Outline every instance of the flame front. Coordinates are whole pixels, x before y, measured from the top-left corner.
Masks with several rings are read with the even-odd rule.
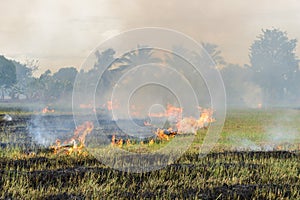
[[[107,101],[106,106],[108,111],[113,111],[111,110],[119,109],[120,106],[118,102],[116,101],[112,102],[114,101]]]
[[[170,104],[169,105],[168,103],[167,108],[165,112],[155,113],[149,113],[148,116],[151,117],[155,117],[159,118],[164,117],[173,118],[178,121],[181,119],[182,115],[182,113],[183,109],[179,107],[176,107]]]
[[[196,119],[192,117],[184,118],[176,124],[178,132],[181,133],[194,133],[196,134],[199,129],[203,128],[207,128],[211,122],[214,122],[215,120],[213,117],[213,110],[211,109],[204,109],[199,107],[199,109],[201,113],[199,118],[197,119]]]
[[[58,138],[56,141],[56,145],[51,147],[54,151],[55,154],[62,153],[60,152],[64,152],[68,155],[75,153],[79,155],[83,154],[84,145],[86,136],[91,133],[94,127],[93,123],[91,122],[86,121],[75,129],[73,137],[61,144],[61,142]]]
[[[42,109],[42,113],[44,114],[49,113],[53,113],[56,111],[53,109],[49,109],[49,108],[47,105],[46,107]]]
[[[155,117],[168,117],[168,119],[172,118],[176,123],[176,129],[174,126],[174,130],[172,127],[166,128],[168,129],[157,128],[155,132],[154,133],[157,139],[167,141],[174,137],[178,134],[187,134],[192,133],[197,134],[198,129],[206,128],[208,127],[210,123],[214,122],[215,120],[213,117],[213,110],[208,108],[208,109],[203,108],[199,107],[200,115],[198,119],[197,119],[193,117],[186,117],[182,119],[182,114],[183,108],[181,108],[175,107],[170,104],[168,104],[167,109],[164,113],[152,113],[148,116]],[[112,143],[111,141],[112,146],[122,147],[123,144],[125,144],[123,140],[121,139],[116,139],[116,135],[113,135],[112,138]],[[144,126],[152,126],[152,125],[149,121],[144,121]],[[149,142],[149,146],[154,144],[154,140],[152,138]],[[126,145],[131,145],[131,143],[130,142],[126,142]],[[144,141],[141,141],[140,144],[144,144]]]

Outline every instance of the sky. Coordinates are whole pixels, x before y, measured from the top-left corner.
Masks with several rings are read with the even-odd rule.
[[[22,62],[35,59],[39,61],[39,74],[50,68],[53,72],[62,67],[80,67],[90,52],[106,39],[120,33],[134,28],[151,27],[160,27],[172,29],[184,33],[199,42],[210,42],[218,45],[224,58],[229,63],[241,64],[249,64],[249,48],[253,42],[263,29],[277,28],[287,32],[289,39],[300,39],[300,1],[294,0],[255,0],[249,1],[227,0],[191,0],[187,1],[171,0],[125,0],[89,0],[85,1],[77,0],[34,0],[28,1],[20,0],[0,1],[1,16],[0,21],[0,54],[12,59],[16,59]],[[296,54],[300,57],[300,43],[298,45]]]

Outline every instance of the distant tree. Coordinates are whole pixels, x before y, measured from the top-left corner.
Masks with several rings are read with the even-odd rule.
[[[170,67],[174,68],[193,86],[195,94],[197,95],[199,105],[210,105],[210,97],[207,85],[206,84],[202,72],[203,69],[208,70],[215,70],[216,66],[216,59],[222,66],[225,62],[222,56],[220,51],[218,50],[218,46],[213,44],[207,43],[202,43],[203,48],[202,51],[196,52],[192,51],[181,46],[173,46],[171,54],[167,54],[166,58],[166,62],[170,65]]]
[[[113,79],[113,74],[111,73],[111,69],[113,65],[116,60],[115,55],[116,52],[112,49],[110,48],[100,53],[101,52],[97,51],[95,53],[96,59],[97,59],[93,69],[88,72],[89,73],[89,77],[93,77],[97,79],[98,79],[101,77],[98,77],[99,73],[100,72],[104,72],[101,78],[101,79],[101,83],[103,87],[108,88],[109,88]],[[96,74],[96,78],[95,76]]]
[[[119,79],[121,75],[125,73],[125,71],[131,69],[131,68],[142,64],[153,63],[157,62],[160,60],[153,56],[153,49],[149,47],[145,46],[138,46],[137,49],[133,49],[133,50],[129,52],[124,54],[121,58],[116,58],[115,55],[116,52],[112,49],[108,49],[102,52],[96,51],[95,55],[97,59],[93,69],[88,72],[88,77],[92,80],[96,80],[94,79],[100,80],[100,87],[97,88],[102,92],[101,98],[106,96],[108,94]],[[100,71],[103,72],[102,77],[98,77]],[[98,82],[96,81],[90,81],[93,82]],[[93,85],[89,87],[94,87]]]
[[[76,68],[72,67],[67,67],[69,68],[62,68],[57,71],[59,72],[54,73],[53,76],[54,80],[60,84],[61,84],[62,91],[60,91],[62,95],[63,94],[64,94],[72,92],[73,88],[73,85],[78,72]]]
[[[239,65],[235,64],[227,64],[227,65],[223,67],[220,71],[222,76],[226,91],[227,103],[230,105],[243,105],[244,103],[243,95],[247,92],[252,92],[247,90],[245,83],[250,82],[251,82],[251,72],[248,67],[243,67]]]
[[[56,90],[52,92],[56,93],[55,92],[58,94],[55,96],[59,97],[58,96],[66,98],[71,95],[73,89],[73,85],[78,72],[76,68],[72,67],[68,67],[66,68],[60,68],[57,72],[53,74],[53,81],[56,86],[52,89]]]
[[[34,61],[28,61],[24,64],[22,64],[16,61],[13,61],[14,64],[16,68],[16,78],[17,80],[12,89],[13,91],[17,96],[17,99],[20,94],[24,95],[26,99],[30,99],[33,98],[35,91],[33,87],[35,80],[37,78],[33,77],[34,70],[35,72],[38,68],[38,64],[37,61],[33,60]]]
[[[114,80],[113,84],[115,85],[116,83],[123,74],[130,70],[143,65],[149,69],[148,67],[151,67],[151,64],[159,63],[161,60],[160,58],[152,54],[154,54],[153,48],[145,45],[137,45],[137,48],[130,51],[126,53],[119,59],[118,60],[118,64],[112,69],[112,73],[114,78]],[[149,70],[143,70],[138,74],[139,78],[147,77],[149,76]],[[128,82],[130,82],[137,78],[138,77],[136,77],[132,79],[128,78]],[[153,73],[150,69],[150,73]]]
[[[65,68],[60,68],[57,72],[53,74],[53,78],[55,79],[64,82],[62,81],[67,81],[71,83],[73,83],[75,79],[78,72],[76,68],[74,67],[67,67]]]
[[[55,100],[58,94],[58,92],[55,92],[55,89],[57,89],[57,86],[52,76],[52,72],[48,69],[42,74],[40,76],[37,81],[39,94],[38,95],[38,99],[40,100],[47,101],[51,101]]]
[[[11,61],[7,59],[3,56],[0,56],[0,81],[1,95],[1,99],[4,99],[5,94],[9,88],[10,89],[16,82],[16,69],[15,65]]]
[[[120,69],[125,68],[129,68],[141,65],[143,64],[156,63],[160,62],[161,60],[160,58],[153,56],[153,48],[143,45],[138,45],[137,48],[125,54],[119,61],[119,62],[123,63],[118,66]]]
[[[96,64],[95,62],[94,68],[99,69],[107,67],[110,67],[112,63],[115,59],[114,55],[115,55],[116,52],[111,48],[108,49],[100,53],[101,52],[97,51],[96,50],[95,55],[97,59]]]
[[[276,101],[276,103],[280,102],[293,93],[292,90],[293,84],[295,80],[295,76],[298,70],[298,61],[295,54],[295,50],[297,41],[296,39],[290,39],[287,37],[287,33],[274,28],[275,29],[268,30],[270,29],[262,30],[262,35],[261,33],[251,46],[250,51],[250,61],[253,72],[253,78],[256,83],[260,85],[264,92],[264,102],[270,103]]]
[[[214,61],[218,68],[221,68],[225,66],[226,64],[226,63],[222,55],[220,54],[223,53],[219,49],[218,45],[210,43],[206,43],[202,42],[201,44],[208,54],[212,59]]]
[[[188,59],[192,59],[194,55],[194,53],[183,47],[178,45],[172,47],[172,52],[170,53],[166,53],[165,58],[166,56],[166,61],[171,67],[175,67],[178,70],[185,71],[184,67],[188,64],[186,61]]]

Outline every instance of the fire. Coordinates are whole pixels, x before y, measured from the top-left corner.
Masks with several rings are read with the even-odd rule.
[[[91,109],[95,107],[91,104],[81,104],[78,106],[82,109]]]
[[[149,142],[149,146],[150,146],[154,144],[154,140],[152,138]]]
[[[149,113],[148,116],[151,117],[155,117],[159,118],[164,117],[173,118],[178,121],[181,119],[183,108],[172,106],[174,105],[168,104],[167,103],[167,108],[165,112],[155,113]]]
[[[122,148],[123,147],[129,147],[135,145],[139,145],[144,146],[142,145],[149,144],[147,145],[152,146],[155,142],[156,141],[152,138],[151,140],[147,141],[148,140],[144,141],[142,140],[138,142],[139,141],[132,141],[129,139],[125,139],[127,140],[120,138],[121,139],[117,139],[115,135],[112,135],[111,142],[111,146],[114,147]]]
[[[87,121],[77,127],[74,132],[74,136],[70,139],[61,144],[61,142],[58,138],[56,141],[56,145],[51,147],[54,151],[55,154],[57,154],[61,152],[65,152],[68,155],[75,153],[79,155],[83,154],[84,145],[86,136],[91,133],[94,127],[93,123]]]
[[[108,101],[107,100],[106,107],[107,105],[107,110],[112,111],[110,110],[117,109],[119,108],[119,103],[118,102]]]
[[[132,117],[140,117],[141,115],[139,111],[140,109],[136,107],[138,106],[132,105],[131,105],[130,108],[130,113]]]
[[[126,141],[126,145],[129,146],[131,146],[131,142],[130,139],[127,139]]]
[[[260,109],[262,108],[262,103],[258,103],[257,108]]]
[[[56,111],[53,109],[49,109],[49,108],[47,105],[44,109],[43,107],[42,113],[44,114],[49,113],[53,113]]]
[[[183,108],[173,106],[170,104],[167,105],[166,116],[169,117],[176,117],[177,120],[181,118],[182,114]]]
[[[212,117],[213,115],[213,110],[211,109],[205,109],[199,108],[201,112],[200,118],[197,121],[198,130],[200,128],[207,127],[210,123],[215,121],[216,120]]]
[[[118,139],[117,146],[121,148],[123,145],[123,139],[120,139],[119,141]]]
[[[140,141],[140,145],[142,145],[146,142],[150,146],[154,144],[154,139],[156,138],[160,140],[167,141],[174,137],[178,134],[185,134],[192,133],[197,134],[197,131],[202,128],[208,128],[209,124],[215,121],[213,117],[213,110],[208,108],[208,109],[203,108],[199,107],[200,115],[198,119],[193,117],[184,117],[182,120],[182,114],[183,108],[179,108],[168,104],[167,109],[164,113],[152,113],[148,116],[155,117],[168,117],[168,120],[172,118],[175,123],[166,129],[157,128],[155,132],[154,131],[154,136],[149,142],[145,141]],[[122,148],[123,145],[129,146],[133,144],[131,144],[129,138],[127,141],[123,141],[123,139],[116,139],[115,135],[112,136],[111,145],[113,146]],[[144,121],[144,126],[153,126],[148,120]]]
[[[146,121],[144,121],[144,126],[151,126],[152,124],[150,122]]]
[[[112,146],[114,146],[116,143],[116,139],[115,135],[113,135],[111,141]]]
[[[82,109],[92,109],[93,112],[96,113],[96,109],[93,104],[89,103],[90,104],[81,104],[78,106]]]
[[[199,109],[201,113],[199,118],[197,119],[196,119],[192,117],[184,118],[176,124],[178,132],[183,133],[191,133],[191,132],[196,134],[197,130],[201,129],[202,128],[207,128],[210,123],[215,121],[216,120],[212,117],[213,113],[213,110],[211,109],[203,109],[199,107]]]
[[[112,146],[116,146],[121,148],[122,147],[124,142],[123,139],[116,139],[116,137],[117,136],[113,135],[111,140],[111,144]],[[129,145],[130,147],[131,144],[129,139],[126,141],[126,145]]]
[[[169,141],[169,139],[175,137],[173,136],[177,135],[177,131],[173,131],[173,129],[171,128],[166,129],[168,130],[163,129],[159,129],[159,127],[155,133],[158,138],[162,140],[166,140]]]

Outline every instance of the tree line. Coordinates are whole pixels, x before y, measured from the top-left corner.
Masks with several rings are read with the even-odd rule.
[[[201,43],[208,54],[212,57],[221,73],[225,86],[228,104],[235,105],[245,105],[255,106],[261,104],[268,105],[297,103],[300,99],[299,85],[300,81],[299,66],[299,61],[295,53],[297,43],[297,39],[289,39],[286,32],[275,28],[263,30],[249,48],[249,55],[250,63],[242,66],[237,64],[227,63],[217,45],[209,43]],[[128,52],[120,58],[116,58],[116,52],[112,49],[107,49],[102,52],[97,51],[95,55],[97,60],[92,69],[79,71],[74,67],[60,68],[57,72],[53,73],[48,69],[38,77],[33,76],[34,71],[38,68],[37,63],[33,62],[25,64],[0,56],[0,99],[8,101],[24,100],[33,101],[54,102],[63,99],[71,99],[74,81],[78,74],[81,78],[79,83],[83,91],[92,86],[93,81],[88,81],[99,79],[98,74],[103,68],[108,66],[101,79],[100,87],[105,88],[111,88],[125,71],[130,67],[148,63],[155,63],[162,60],[155,56],[151,48],[139,48],[135,51]],[[184,63],[174,56],[167,56],[166,60],[171,66],[175,66],[184,73]],[[173,47],[179,49],[183,55],[193,53],[180,47]],[[201,88],[206,86],[201,83],[197,83]],[[192,75],[189,80],[194,81]]]

